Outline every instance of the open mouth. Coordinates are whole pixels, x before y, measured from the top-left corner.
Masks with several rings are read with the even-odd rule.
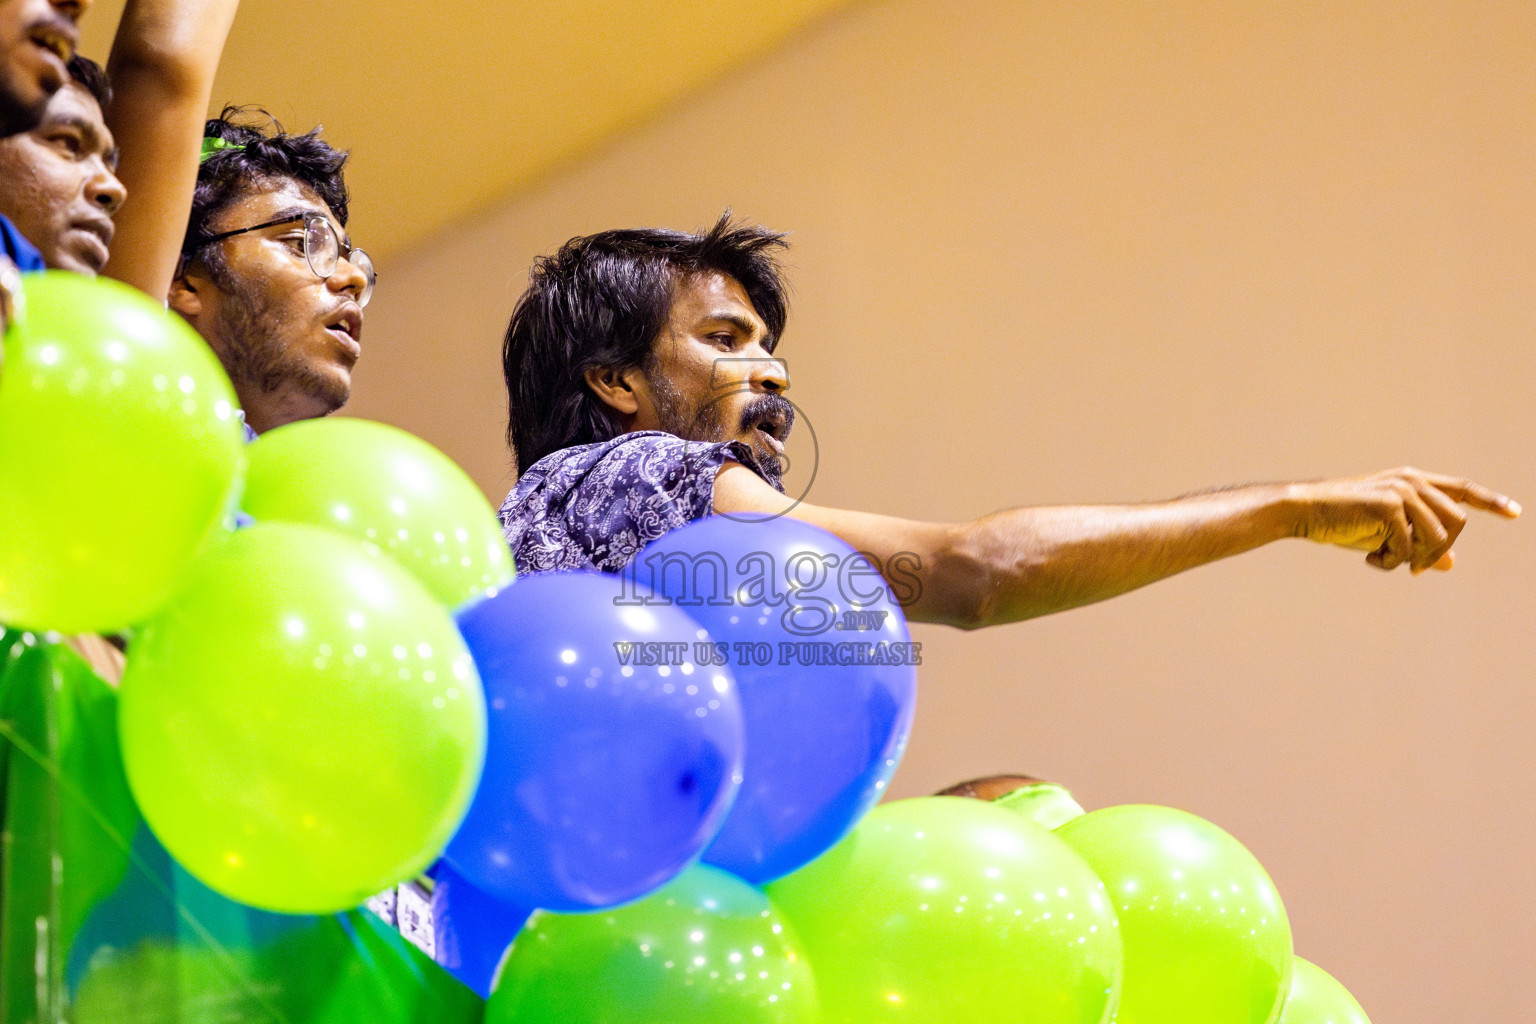
[[[779,438],[761,427],[756,427],[755,429],[761,437],[769,449],[776,455],[782,457],[785,451],[783,443]]]
[[[361,354],[360,337],[362,326],[362,313],[356,306],[349,305],[343,308],[324,326],[342,343],[343,348],[355,359]]]
[[[763,411],[749,421],[751,429],[758,433],[767,447],[778,456],[782,458],[785,451],[784,443],[791,427],[790,418],[778,409],[769,408]]]

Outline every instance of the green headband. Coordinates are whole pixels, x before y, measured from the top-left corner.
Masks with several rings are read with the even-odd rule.
[[[212,137],[205,137],[202,143],[200,163],[206,163],[210,158],[223,151],[236,151],[243,150],[245,146],[228,142],[222,138]]]

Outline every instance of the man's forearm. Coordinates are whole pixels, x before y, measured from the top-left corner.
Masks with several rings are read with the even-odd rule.
[[[120,147],[119,176],[128,190],[128,200],[116,217],[117,231],[105,274],[134,286],[162,301],[166,297],[177,263],[197,175],[202,129],[217,67],[239,0],[129,0],[118,29],[108,68],[116,92],[107,118]]]
[[[211,85],[239,0],[128,0],[117,31],[109,61],[109,71],[114,83],[125,80],[136,85],[147,82],[167,94],[182,96],[200,93]]]
[[[961,524],[936,523],[820,506],[787,498],[738,462],[721,467],[714,484],[715,512],[795,516],[833,533],[881,566],[910,619],[969,628],[1021,620],[1106,599],[1183,571],[1291,536],[1366,553],[1365,562],[1380,570],[1450,568],[1452,546],[1467,522],[1466,507],[1513,519],[1521,512],[1517,502],[1470,480],[1405,467],[1359,477],[1297,483],[1257,485],[1200,493],[1164,502],[1138,505],[1019,508]]]
[[[1025,619],[1107,599],[1194,567],[1254,549],[1297,532],[1298,521],[1285,485],[1259,485],[1194,495],[1156,504],[1025,508],[1004,511],[978,520],[962,530],[959,542],[970,548],[970,559],[986,572],[977,594],[976,625],[988,625]]]

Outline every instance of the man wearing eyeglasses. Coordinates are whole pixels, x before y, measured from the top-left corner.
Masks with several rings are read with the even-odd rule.
[[[318,137],[318,130],[301,135],[288,135],[273,121],[270,130],[241,118],[241,111],[229,107],[206,126],[203,158],[179,267],[168,296],[169,307],[182,315],[207,341],[230,375],[250,428],[259,433],[293,421],[327,415],[344,405],[350,395],[351,371],[361,353],[362,316],[376,280],[371,261],[347,235],[348,196],[342,173],[346,157]]]

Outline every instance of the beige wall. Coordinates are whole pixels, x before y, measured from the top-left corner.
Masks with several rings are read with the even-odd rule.
[[[893,3],[862,6],[537,187],[385,267],[352,412],[397,423],[441,445],[498,498],[508,486],[498,342],[530,258],[576,233],[639,224],[702,226],[726,206],[793,233],[794,316],[785,344],[797,399],[822,442],[814,502],[954,520],[1013,504],[1148,499],[1235,481],[1356,473],[1408,462],[1471,475],[1536,503],[1536,87],[1536,4],[1309,2],[1293,3]],[[1532,635],[1536,609],[1536,523],[1478,519],[1459,544],[1457,570],[1418,579],[1366,569],[1357,555],[1290,541],[1091,609],[970,635],[927,627],[917,730],[895,793],[911,796],[977,773],[1019,769],[1062,780],[1089,805],[1154,801],[1191,809],[1236,833],[1270,869],[1289,905],[1299,952],[1335,972],[1380,1022],[1527,1020],[1536,1001]]]

